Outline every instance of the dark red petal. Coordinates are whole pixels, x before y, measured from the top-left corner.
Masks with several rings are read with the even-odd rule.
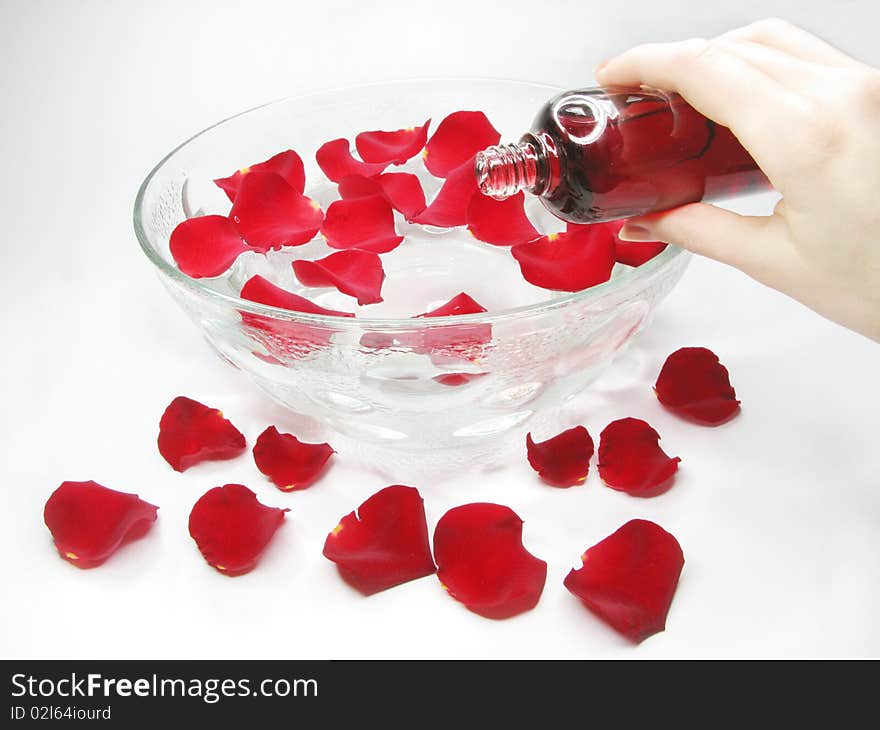
[[[653,522],[637,519],[628,522],[611,535],[587,550],[582,556],[583,568],[570,571],[564,582],[565,587],[576,596],[594,613],[617,631],[637,643],[665,629],[666,618],[673,599],[684,562],[682,550],[676,538]]]
[[[335,563],[342,578],[364,595],[369,595],[418,578],[433,574],[436,570],[431,556],[423,501],[417,489],[407,486],[395,485],[384,488],[370,497],[355,511],[342,518],[339,523],[327,536],[323,551],[324,556]]]
[[[352,313],[326,309],[303,297],[276,286],[260,275],[253,275],[243,286],[240,293],[241,298],[258,303],[292,311],[330,316],[349,317],[355,317]]]
[[[482,194],[473,196],[467,210],[467,219],[468,231],[479,240],[493,245],[510,246],[538,239],[541,235],[535,228],[525,214],[523,192],[518,193],[504,200],[496,200]]]
[[[598,473],[607,486],[640,497],[652,497],[667,491],[671,486],[680,461],[680,457],[670,458],[659,446],[660,435],[645,421],[633,418],[624,418],[612,422],[601,432],[598,453]]]
[[[665,407],[680,416],[703,425],[718,425],[727,421],[739,412],[740,406],[734,389],[730,383],[728,371],[712,351],[701,347],[679,349],[668,357],[662,368],[654,387],[657,397]]]
[[[384,195],[391,205],[402,214],[406,220],[411,221],[426,209],[426,203],[424,191],[417,176],[410,173],[385,173],[377,178]]]
[[[522,519],[508,507],[490,503],[473,503],[450,509],[438,522],[434,535],[434,554],[438,569],[438,578],[452,597],[461,602],[470,610],[487,618],[500,619],[507,618],[534,608],[540,598],[546,578],[547,564],[529,553],[522,544]]]
[[[666,243],[654,241],[650,242],[638,242],[622,241],[618,235],[626,220],[617,220],[604,223],[598,223],[585,225],[568,223],[566,229],[569,232],[600,226],[606,227],[614,235],[615,249],[615,258],[616,262],[633,267],[640,266],[655,257],[667,247]]]
[[[253,455],[257,468],[273,482],[281,491],[293,491],[307,488],[321,475],[331,455],[336,452],[326,443],[313,444],[301,442],[294,435],[279,433],[275,426],[269,426],[258,438],[253,448]]]
[[[247,312],[241,312],[242,321],[250,330],[249,334],[256,341],[274,358],[300,358],[329,343],[333,333],[332,329],[316,324],[283,320]],[[296,312],[342,317],[354,317],[352,313],[326,309],[305,298],[278,287],[259,275],[255,275],[248,280],[242,288],[240,295],[243,299]]]
[[[464,385],[472,381],[489,374],[485,372],[479,373],[446,373],[434,376],[432,380],[446,386],[453,387]]]
[[[457,168],[450,172],[446,180],[434,199],[428,207],[420,213],[412,218],[412,222],[420,224],[448,228],[467,224],[467,213],[470,202],[475,195],[480,195],[473,168],[473,156]]]
[[[184,396],[178,396],[168,406],[161,417],[158,441],[159,452],[176,471],[181,472],[202,461],[231,459],[242,453],[246,446],[245,437],[218,409],[209,407]]]
[[[341,292],[357,298],[359,305],[373,304],[382,301],[381,289],[385,276],[380,256],[372,252],[356,250],[343,250],[316,261],[300,260],[292,262],[294,273],[303,285],[313,287],[333,286]]]
[[[50,496],[44,508],[44,520],[53,537],[57,549],[61,557],[80,568],[91,568],[102,564],[121,546],[146,534],[157,517],[157,507],[140,499],[137,495],[115,491],[102,486],[93,481],[79,482],[64,481]]]
[[[355,145],[359,155],[364,162],[369,163],[402,164],[421,151],[425,146],[430,122],[430,118],[422,126],[392,131],[374,131],[362,132],[356,136]]]
[[[395,249],[404,239],[396,234],[392,206],[383,196],[374,196],[335,201],[328,208],[321,231],[330,247],[340,249],[356,248],[377,253],[385,253]]]
[[[177,225],[170,237],[170,253],[182,272],[194,278],[218,276],[228,270],[240,254],[249,250],[235,226],[228,218],[216,214],[188,219]]]
[[[221,573],[230,577],[244,574],[255,568],[260,558],[283,521],[287,509],[267,507],[259,502],[254,492],[241,484],[228,484],[208,490],[193,506],[189,519],[189,532],[206,561]]]
[[[499,144],[500,134],[491,124],[483,112],[475,111],[459,111],[451,114],[441,121],[431,139],[427,142],[423,155],[426,168],[435,176],[446,177],[456,168],[486,147]]]
[[[313,239],[322,225],[323,213],[317,204],[294,189],[279,175],[267,172],[249,172],[242,180],[230,216],[249,245],[255,250],[262,252],[287,246],[301,245]]]
[[[528,462],[547,484],[560,487],[570,487],[585,482],[594,449],[594,443],[586,428],[577,425],[543,442],[535,443],[529,433],[526,440]]]
[[[416,350],[424,354],[439,354],[451,357],[463,357],[469,360],[478,359],[482,353],[483,346],[492,339],[492,331],[490,323],[479,323],[455,324],[432,328],[421,333],[421,342],[414,346]],[[415,318],[430,318],[483,313],[488,311],[463,291],[443,305],[429,312],[419,315]]]
[[[614,237],[606,227],[590,225],[568,232],[548,235],[531,242],[513,246],[512,254],[519,264],[524,278],[535,286],[560,291],[579,291],[603,283],[609,279],[615,262]]]
[[[327,177],[332,181],[338,183],[346,176],[356,174],[372,177],[381,173],[388,166],[389,162],[375,163],[368,163],[357,160],[351,154],[349,140],[342,138],[325,143],[316,151],[316,159],[319,166]]]
[[[300,193],[304,193],[305,183],[305,176],[303,163],[299,155],[294,150],[287,150],[277,154],[265,161],[242,168],[229,177],[213,180],[226,193],[230,201],[234,203],[243,178],[250,172],[267,172],[274,173],[280,176],[295,190]]]

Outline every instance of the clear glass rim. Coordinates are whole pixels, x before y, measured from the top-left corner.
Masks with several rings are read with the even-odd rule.
[[[277,99],[240,112],[216,122],[186,139],[165,155],[151,170],[141,184],[136,195],[133,212],[133,225],[140,248],[161,274],[173,281],[208,298],[231,306],[238,310],[276,319],[301,322],[339,329],[349,328],[364,329],[419,329],[465,323],[493,323],[539,315],[578,303],[590,302],[617,291],[633,281],[647,278],[685,252],[672,244],[648,262],[625,271],[614,279],[587,289],[531,304],[483,313],[424,318],[341,317],[337,316],[297,312],[255,302],[217,291],[186,275],[160,255],[150,241],[143,224],[144,204],[147,188],[166,163],[190,143],[229,121],[278,104],[300,101],[380,86],[385,87],[410,84],[449,84],[490,83],[527,86],[546,89],[549,97],[565,90],[560,87],[536,82],[486,77],[427,77],[374,82],[316,91]]]

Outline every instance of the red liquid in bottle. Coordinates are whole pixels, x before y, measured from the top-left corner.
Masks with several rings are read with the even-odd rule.
[[[714,200],[769,188],[767,179],[730,130],[704,117],[677,95],[655,90],[611,88],[571,91],[550,100],[538,113],[531,131],[516,144],[489,148],[477,156],[476,171],[482,192],[493,197],[506,198],[522,188],[541,197],[542,203],[556,216],[575,223],[588,223],[629,217],[702,200]]]

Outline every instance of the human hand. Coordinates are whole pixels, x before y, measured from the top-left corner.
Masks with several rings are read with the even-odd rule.
[[[662,240],[731,265],[757,280],[795,298],[825,316],[880,342],[880,72],[851,58],[812,35],[781,20],[764,20],[709,40],[700,39],[639,46],[608,61],[595,72],[600,85],[644,85],[680,93],[699,112],[732,130],[783,197],[770,217],[746,217],[701,202],[629,219],[619,235],[626,240]]]

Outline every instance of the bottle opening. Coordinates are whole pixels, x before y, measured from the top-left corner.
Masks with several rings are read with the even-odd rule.
[[[475,173],[478,185],[482,193],[497,200],[503,200],[512,196],[523,189],[533,192],[538,183],[539,173],[539,162],[538,153],[534,145],[527,141],[514,144],[493,146],[478,153],[475,160]]]

